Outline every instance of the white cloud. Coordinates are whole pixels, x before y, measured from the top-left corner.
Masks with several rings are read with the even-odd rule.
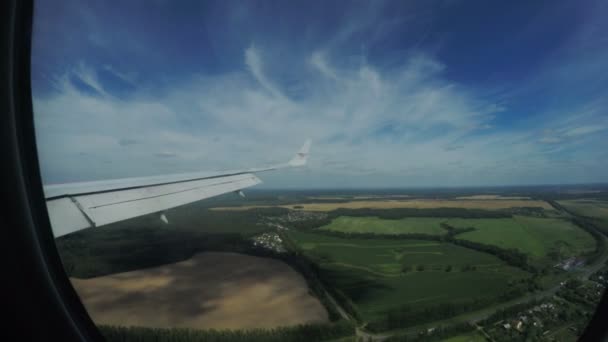
[[[73,75],[77,77],[84,83],[102,95],[107,95],[106,91],[104,90],[99,81],[95,70],[87,66],[82,62],[78,66],[78,67],[73,70]]]
[[[139,91],[126,101],[108,95],[89,66],[79,65],[71,72],[104,95],[98,96],[81,92],[71,85],[68,77],[62,76],[57,95],[35,98],[35,118],[44,179],[48,182],[147,175],[165,173],[250,167],[287,160],[307,137],[314,139],[308,172],[294,171],[262,176],[269,186],[395,186],[524,183],[560,175],[551,173],[557,163],[548,151],[535,142],[557,143],[561,136],[578,137],[595,131],[583,119],[568,123],[571,128],[549,131],[539,138],[536,127],[521,131],[500,131],[492,121],[495,113],[505,110],[504,106],[489,102],[462,86],[445,80],[442,74],[445,67],[434,59],[420,54],[411,56],[402,67],[382,71],[369,64],[348,68],[338,63],[333,64],[323,55],[314,52],[300,67],[309,62],[326,77],[310,77],[304,96],[292,100],[286,97],[264,71],[264,67],[273,65],[272,61],[264,62],[260,51],[252,47],[245,50],[243,62],[258,83],[252,83],[247,73],[229,73],[218,76],[195,76],[154,95]]]
[[[563,141],[563,139],[558,137],[552,136],[548,136],[540,139],[539,142],[543,143],[550,144],[558,143]]]
[[[564,136],[570,137],[574,137],[584,135],[590,134],[604,130],[607,128],[601,125],[596,125],[594,126],[585,126],[577,127],[570,129],[565,132],[564,131]]]
[[[245,51],[245,62],[249,69],[252,74],[259,83],[276,98],[282,98],[284,97],[277,87],[268,79],[264,73],[263,68],[263,63],[256,48],[252,45],[247,49]]]
[[[323,53],[319,51],[312,53],[310,59],[310,63],[322,74],[326,77],[335,80],[340,80],[336,73],[326,62],[325,57]]]
[[[113,66],[109,65],[104,65],[104,69],[108,71],[123,81],[132,85],[136,85],[137,74],[133,72],[126,73],[116,70]]]

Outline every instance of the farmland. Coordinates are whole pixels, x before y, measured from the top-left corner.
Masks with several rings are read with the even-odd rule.
[[[467,193],[408,198],[400,193],[378,195],[370,192],[352,195],[308,192],[274,197],[270,191],[244,199],[221,198],[213,204],[202,202],[174,209],[167,213],[170,223],[167,227],[155,214],[123,222],[98,230],[86,230],[57,239],[66,269],[96,322],[113,326],[131,324],[148,327],[172,327],[249,329],[253,326],[271,328],[285,325],[291,330],[255,332],[273,334],[303,334],[294,324],[318,324],[329,335],[348,339],[346,331],[355,327],[367,333],[394,334],[419,327],[440,326],[438,322],[459,322],[482,309],[488,312],[509,302],[548,291],[576,274],[552,266],[574,255],[589,260],[598,240],[580,222],[549,198],[519,193],[496,195]],[[567,199],[558,202],[575,214],[600,217],[603,202]],[[479,338],[476,333],[452,330],[441,336],[456,336],[455,341]],[[270,249],[263,243],[268,236],[276,237]]]
[[[592,218],[594,218],[598,226],[605,231],[608,232],[608,201],[603,200],[585,199],[578,199],[574,200],[566,200],[558,201],[559,204],[563,206],[568,210],[574,213],[574,214]]]
[[[440,235],[446,233],[445,229],[441,228],[440,224],[447,220],[440,218],[431,218],[427,217],[415,218],[407,218],[396,220],[381,219],[374,217],[358,217],[340,216],[332,221],[331,224],[322,227],[319,229],[350,233],[365,233],[388,234],[395,234],[418,233],[436,235]]]
[[[509,289],[509,281],[515,282],[527,277],[527,273],[516,268],[508,266],[494,256],[446,243],[417,240],[405,240],[341,238],[301,232],[290,232],[289,236],[300,246],[304,253],[320,263],[324,278],[353,301],[362,316],[367,320],[378,319],[390,309],[404,305],[415,305],[420,308],[450,301],[470,300],[482,298],[497,297]]]
[[[455,336],[447,339],[442,342],[485,342],[486,340],[480,333],[476,332],[473,332],[468,334]]]
[[[474,230],[457,235],[457,238],[495,246],[505,249],[516,249],[539,262],[548,261],[549,255],[556,259],[561,259],[582,254],[594,250],[595,242],[591,235],[564,219],[552,218],[541,218],[516,215],[508,218],[473,218],[412,217],[393,220],[371,217],[355,217],[341,216],[336,218],[328,225],[323,226],[318,229],[354,234],[361,233],[370,233],[382,235],[415,234],[441,235],[446,234],[446,230],[440,226],[446,224],[455,228],[472,228]]]
[[[459,238],[481,243],[494,245],[505,249],[514,248],[537,259],[547,257],[552,250],[556,250],[560,257],[577,255],[594,249],[595,243],[591,235],[565,220],[552,218],[541,218],[521,216],[515,216],[511,218],[487,219],[464,219],[456,218],[448,220],[448,224],[457,227],[474,227],[474,231],[464,233],[458,236]]]
[[[412,208],[419,209],[442,208],[454,208],[495,210],[523,207],[530,207],[541,208],[547,210],[553,209],[547,202],[539,200],[519,199],[494,199],[490,200],[478,199],[463,199],[457,200],[439,199],[384,200],[358,200],[339,202],[307,203],[278,205],[280,207],[297,210],[320,211],[331,211],[339,208],[352,209],[366,208],[377,209]],[[217,207],[212,210],[229,210],[233,211],[246,210],[254,208],[258,208],[277,207],[270,205],[255,205],[251,206]]]
[[[184,261],[163,266],[87,279],[71,279],[89,313],[98,324],[128,325],[154,327],[239,328],[271,328],[279,326],[327,322],[327,313],[321,304],[309,294],[305,279],[286,264],[276,260],[233,253],[222,253],[206,252]],[[282,315],[275,315],[278,310]]]

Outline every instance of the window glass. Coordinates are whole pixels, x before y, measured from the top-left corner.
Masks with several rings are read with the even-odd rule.
[[[36,137],[50,218],[65,269],[93,320],[107,338],[250,341],[446,340],[451,341],[574,341],[582,334],[608,283],[608,175],[608,95],[608,26],[606,1],[573,2],[401,1],[144,1],[118,2],[36,1],[31,65]]]

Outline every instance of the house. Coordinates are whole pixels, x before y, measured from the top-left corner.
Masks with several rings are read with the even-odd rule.
[[[503,327],[508,330],[509,329],[511,328],[511,325],[508,323],[504,324],[503,323]]]
[[[520,321],[519,320],[516,324],[516,328],[519,332],[520,330],[521,332],[522,328],[523,323]]]

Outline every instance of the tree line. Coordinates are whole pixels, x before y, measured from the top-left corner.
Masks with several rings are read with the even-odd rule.
[[[572,223],[583,229],[593,237],[595,241],[595,249],[591,252],[585,255],[587,259],[587,263],[591,264],[598,260],[606,251],[606,238],[600,232],[600,230],[587,219],[578,217],[571,218]]]
[[[432,331],[425,330],[420,332],[414,336],[403,334],[396,334],[383,341],[387,342],[423,342],[442,341],[445,339],[453,336],[471,332],[474,330],[474,327],[467,323],[458,323],[447,326],[439,326],[432,328]]]
[[[592,223],[593,218],[589,218],[584,216],[578,215],[568,210],[556,201],[554,200],[548,200],[546,201],[559,211],[565,212],[573,216],[570,220],[573,224],[584,230],[592,236],[596,242],[594,251],[591,252],[586,255],[587,263],[591,264],[598,260],[606,251],[606,237],[608,237],[608,232],[600,229]]]
[[[383,317],[370,322],[365,327],[372,332],[379,332],[409,327],[430,322],[442,320],[492,305],[498,302],[497,298],[488,297],[484,298],[479,298],[441,303],[436,305],[420,308],[416,308],[408,305],[404,305],[396,307],[387,311]]]
[[[288,253],[278,253],[265,249],[261,249],[257,255],[271,257],[282,261],[286,263],[303,275],[311,292],[321,303],[325,308],[327,310],[330,321],[338,321],[341,317],[335,306],[328,297],[323,284],[319,276],[319,269],[318,265],[311,261],[298,251],[297,247],[285,233],[279,230],[278,233]]]
[[[418,308],[407,305],[398,306],[388,310],[384,316],[368,323],[366,328],[373,332],[379,332],[410,327],[426,323],[445,319],[517,298],[528,292],[533,280],[529,279],[523,279],[518,283],[510,284],[510,288],[498,296],[487,297],[468,299],[442,303],[421,308]],[[523,306],[525,308],[531,306],[530,302],[525,304],[517,305],[498,311],[487,319],[488,322],[501,319],[497,317],[507,316],[514,312],[519,312]],[[536,303],[539,301],[533,301],[532,303]]]
[[[369,217],[371,216],[383,219],[401,219],[411,217],[435,217],[450,218],[454,217],[461,218],[509,218],[513,216],[506,211],[459,208],[427,208],[423,209],[413,208],[401,208],[381,209],[361,208],[357,209],[339,208],[329,212],[329,215],[334,218],[340,216]]]
[[[282,231],[278,231],[278,233],[284,243],[288,253],[277,254],[276,257],[284,261],[301,273],[307,281],[313,293],[327,309],[331,320],[334,321],[340,318],[339,313],[327,295],[326,291],[330,293],[344,311],[358,322],[361,322],[361,317],[348,297],[338,290],[333,287],[322,275],[320,265],[306,256],[292,240],[289,236]]]
[[[543,301],[539,299],[535,299],[528,302],[513,305],[502,309],[496,310],[493,314],[482,320],[477,323],[481,325],[486,325],[491,323],[510,318],[519,313],[529,309],[533,307],[542,303]]]
[[[444,222],[443,221],[440,225],[440,226],[447,231],[446,236],[449,237],[454,237],[455,235],[462,234],[468,232],[470,232],[476,230],[474,227],[468,227],[460,228],[454,227]]]
[[[289,222],[290,226],[297,229],[308,230],[318,228],[329,224],[335,219],[341,216],[364,217],[376,217],[382,219],[389,219],[394,220],[412,217],[469,218],[508,218],[513,217],[511,213],[507,211],[457,208],[430,208],[426,209],[408,208],[375,209],[367,208],[353,209],[343,208],[339,208],[328,212],[326,217],[312,217],[308,220],[304,220]],[[276,211],[270,211],[268,212],[277,215],[282,212]],[[287,210],[283,208],[278,209]]]
[[[231,330],[232,329],[220,330],[213,329],[205,330],[182,328],[173,328],[169,329],[140,327],[127,327],[108,325],[100,325],[99,330],[108,342],[139,342],[144,341],[167,342],[195,342],[199,341],[212,342],[303,342],[329,340],[354,335],[355,331],[354,325],[346,321],[341,321],[333,324],[311,324],[269,329]]]
[[[539,273],[538,269],[528,263],[528,256],[516,249],[506,249],[491,245],[456,238],[449,233],[445,235],[434,235],[419,233],[391,234],[363,233],[352,233],[336,231],[322,230],[314,232],[319,234],[336,237],[343,238],[372,239],[406,239],[426,240],[451,243],[460,246],[493,255],[512,266],[517,267],[532,273]],[[469,231],[470,228],[460,228],[463,230]],[[452,232],[457,232],[455,228]]]

